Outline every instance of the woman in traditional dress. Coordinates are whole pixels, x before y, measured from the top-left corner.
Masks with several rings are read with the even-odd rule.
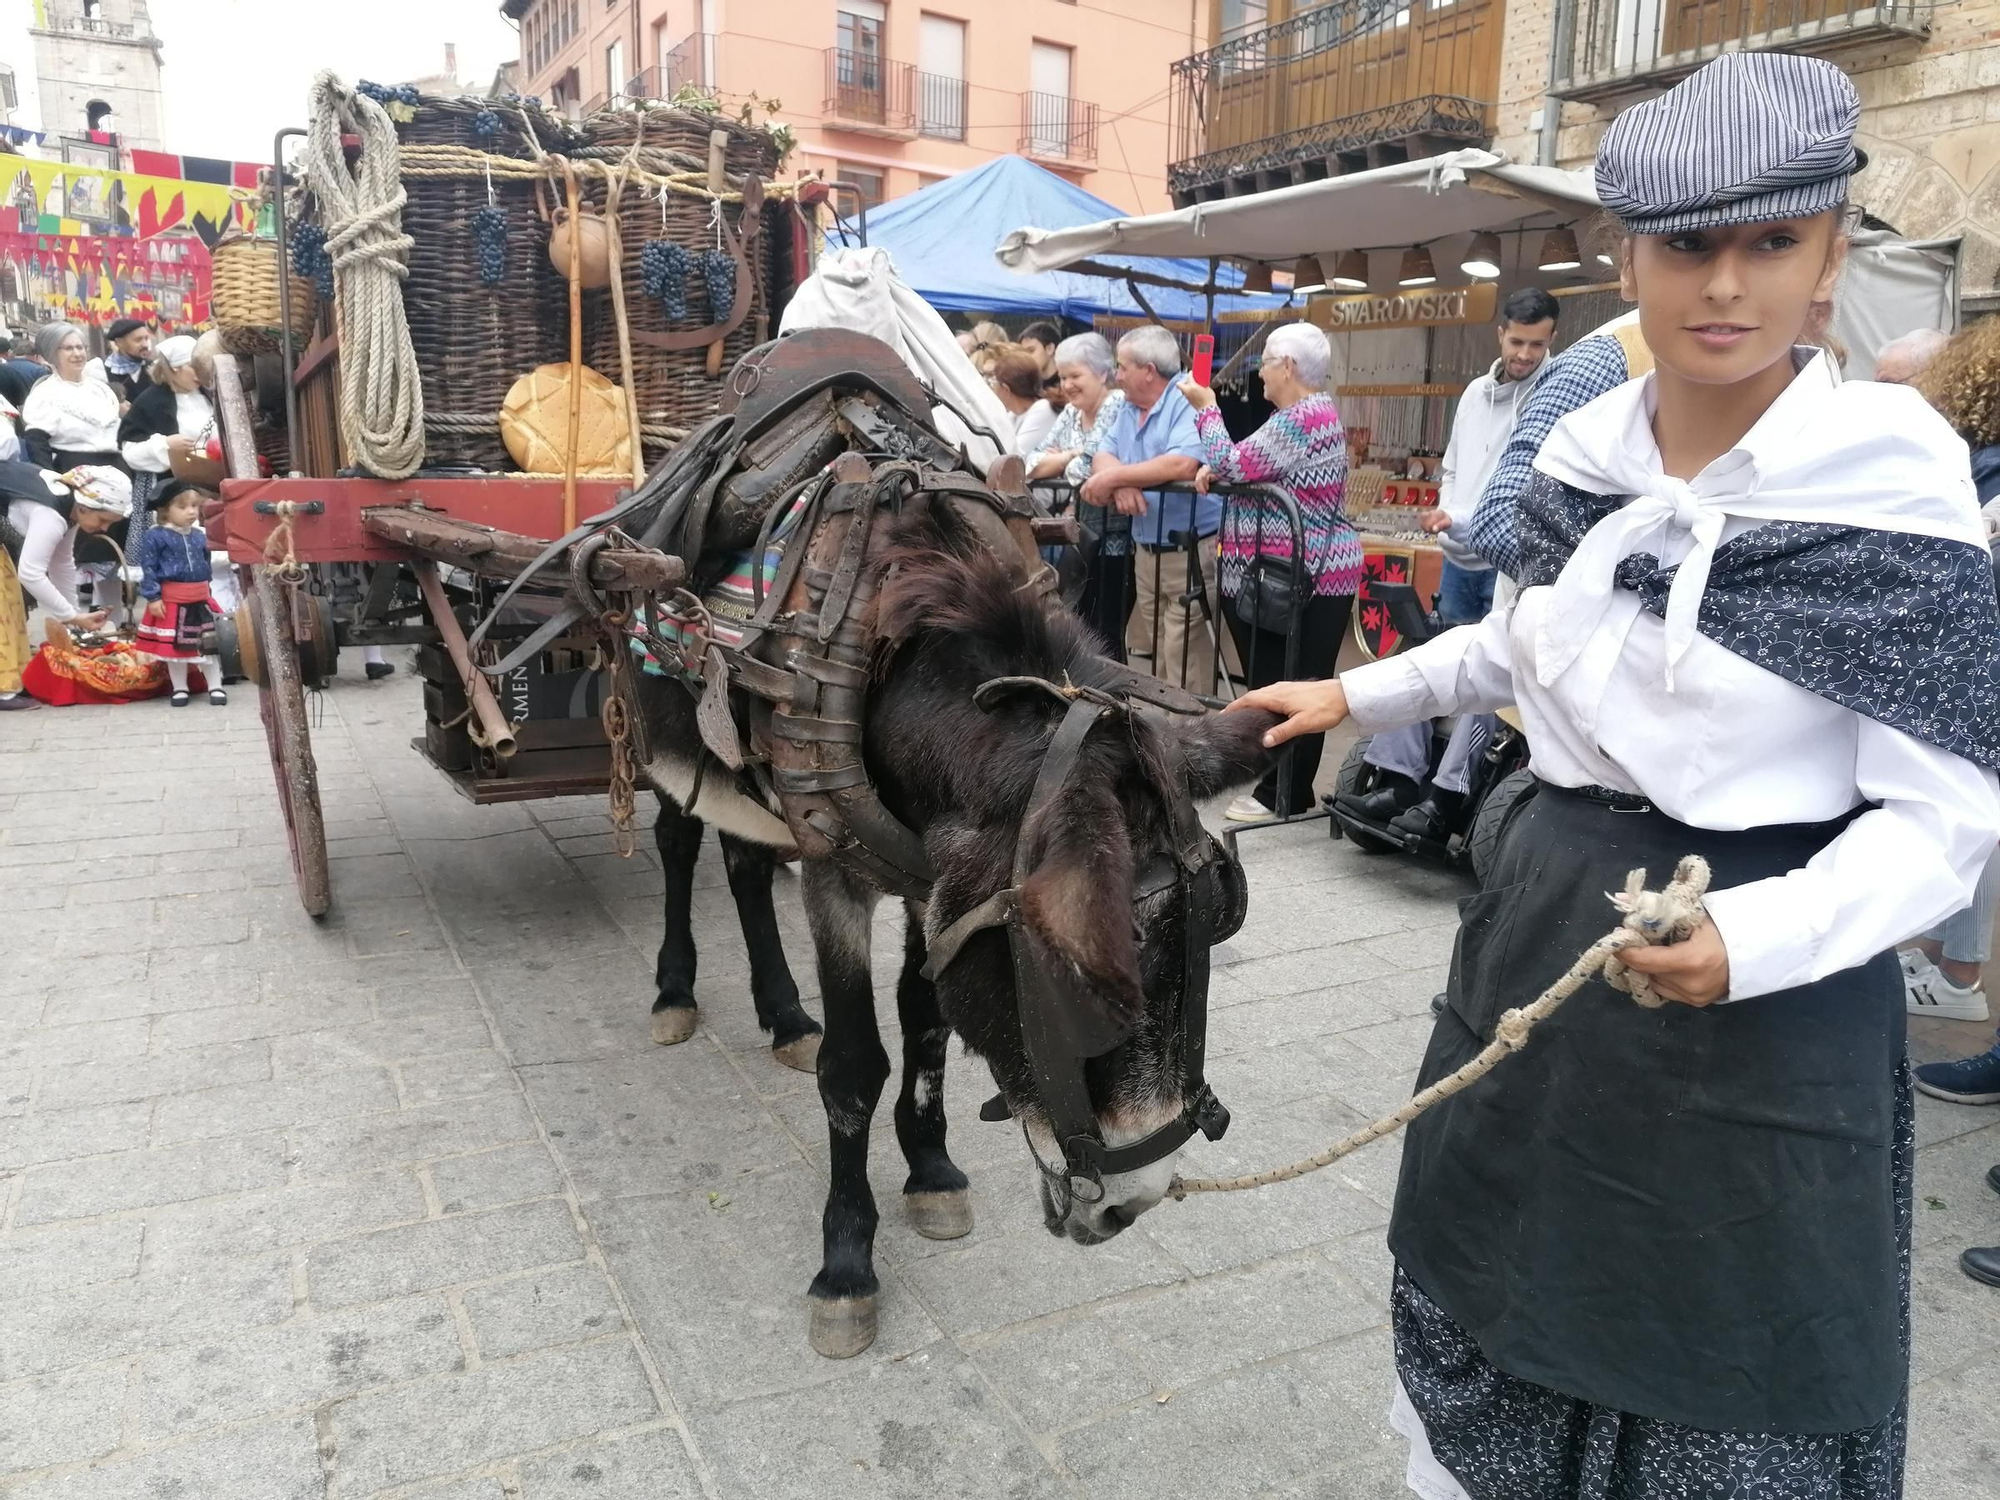
[[[79,535],[99,534],[116,525],[130,513],[129,482],[121,470],[87,467],[62,477],[30,463],[0,459],[0,545],[4,545],[0,581],[6,597],[0,600],[0,712],[39,706],[23,689],[21,673],[31,657],[25,615],[19,608],[20,590],[25,587],[47,620],[64,622],[79,628],[95,628],[105,622],[103,611],[87,611],[79,601],[74,549]]]
[[[1294,560],[1289,520],[1276,502],[1233,494],[1224,502],[1218,550],[1218,577],[1224,616],[1250,687],[1270,685],[1284,677],[1287,635],[1297,633],[1296,671],[1300,678],[1332,677],[1362,573],[1362,551],[1358,534],[1342,510],[1348,461],[1345,434],[1334,402],[1325,390],[1331,353],[1325,332],[1306,322],[1273,330],[1258,364],[1264,395],[1278,410],[1241,443],[1231,441],[1212,391],[1189,378],[1180,384],[1206,448],[1206,461],[1195,482],[1204,494],[1212,484],[1266,483],[1285,490],[1298,505],[1305,557]],[[1224,812],[1230,821],[1259,821],[1279,810],[1291,815],[1311,808],[1325,737],[1303,736],[1295,748],[1283,796],[1276,766],[1252,792],[1235,799]],[[1294,568],[1307,595],[1295,612],[1292,591]]]
[[[1622,954],[1671,1004],[1649,1010],[1594,980],[1498,1069],[1412,1123],[1391,1224],[1397,1428],[1411,1440],[1411,1487],[1444,1500],[1892,1500],[1901,1493],[1907,1415],[1913,1131],[1896,942],[1965,904],[2000,828],[2000,617],[1964,444],[1914,390],[1838,379],[1822,351],[1799,344],[1815,303],[1831,299],[1841,266],[1858,97],[1841,70],[1816,58],[1737,52],[1614,120],[1596,158],[1598,195],[1624,227],[1621,275],[1657,367],[1565,417],[1543,446],[1520,506],[1519,597],[1486,619],[1330,683],[1278,685],[1239,701],[1293,715],[1272,740],[1354,719],[1363,730],[1514,703],[1527,724],[1537,782],[1505,828],[1483,891],[1466,903],[1447,998],[1417,1081],[1426,1086],[1477,1054],[1506,1010],[1533,1000],[1617,917],[1601,895],[1643,865],[1658,886],[1687,853],[1713,867],[1704,921],[1682,942]]]
[[[83,332],[69,323],[50,323],[36,332],[36,351],[54,372],[36,383],[22,407],[24,457],[41,468],[64,474],[80,467],[127,469],[118,447],[120,403],[117,393],[102,377],[101,363],[94,375]],[[103,534],[89,534],[80,539],[75,558],[80,576],[93,582],[93,599],[112,606],[112,619],[123,619],[123,591],[114,587],[108,600],[104,586],[117,575],[119,548],[126,546],[124,529],[115,527]]]
[[[126,549],[136,564],[145,532],[151,524],[153,495],[171,476],[173,463],[199,451],[206,440],[216,434],[215,408],[202,391],[194,337],[178,335],[160,341],[147,368],[148,383],[140,387],[118,430],[120,455],[132,472],[134,513],[127,530]]]

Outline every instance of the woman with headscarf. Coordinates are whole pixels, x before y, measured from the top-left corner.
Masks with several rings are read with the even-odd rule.
[[[173,463],[199,451],[216,430],[214,405],[202,391],[196,339],[188,335],[177,335],[160,341],[146,370],[148,383],[141,388],[119,426],[120,454],[133,475],[134,514],[127,530],[126,550],[134,560],[138,557],[144,532],[150,525],[153,492],[171,477]]]
[[[74,551],[78,538],[103,533],[124,520],[130,513],[130,483],[124,472],[106,467],[83,467],[62,476],[25,462],[0,460],[0,499],[6,506],[0,537],[14,576],[0,576],[12,609],[0,602],[0,711],[37,706],[22,690],[20,674],[29,659],[25,615],[18,613],[20,588],[26,589],[46,618],[78,628],[96,628],[106,621],[105,611],[87,611],[80,601]]]
[[[1366,732],[1461,710],[1519,709],[1537,777],[1504,826],[1481,892],[1464,903],[1447,995],[1416,1083],[1426,1087],[1472,1059],[1619,917],[1602,894],[1642,867],[1656,889],[1684,855],[1705,859],[1712,879],[1686,938],[1619,954],[1664,1003],[1648,1009],[1596,977],[1501,1065],[1411,1123],[1389,1233],[1397,1388],[1391,1423],[1411,1441],[1411,1486],[1443,1500],[1577,1500],[1581,1496],[1708,1500],[1896,1500],[1907,1438],[1915,1138],[1897,942],[1965,905],[2000,831],[2000,614],[1964,443],[1913,389],[1840,379],[1825,352],[1805,342],[1814,304],[1832,299],[1844,261],[1859,98],[1844,72],[1820,58],[1738,51],[1616,117],[1598,147],[1596,191],[1623,227],[1620,274],[1656,368],[1569,413],[1545,440],[1518,509],[1518,595],[1485,619],[1330,682],[1278,685],[1238,701],[1291,715],[1270,742],[1352,720]]]

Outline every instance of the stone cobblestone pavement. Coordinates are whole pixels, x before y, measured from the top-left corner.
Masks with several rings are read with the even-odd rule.
[[[753,1022],[740,937],[712,843],[699,873],[702,1032],[674,1050],[646,1040],[662,878],[650,850],[620,861],[595,799],[473,808],[409,750],[421,711],[405,674],[378,686],[343,680],[315,708],[336,907],[316,925],[296,903],[252,691],[226,707],[49,710],[0,722],[0,1494],[11,1500],[359,1500],[670,1500],[674,1497],[1397,1497],[1404,1459],[1383,1418],[1390,1387],[1383,1232],[1398,1159],[1392,1140],[1299,1184],[1159,1208],[1111,1245],[1085,1251],[1041,1230],[1018,1136],[976,1120],[983,1069],[952,1059],[953,1152],[973,1175],[978,1228],[948,1245],[918,1239],[897,1213],[901,1169],[884,1106],[875,1139],[883,1291],[880,1341],[857,1361],[826,1363],[806,1349],[803,1292],[817,1262],[826,1134],[812,1081],[773,1063]],[[1236,1122],[1199,1170],[1247,1170],[1300,1156],[1406,1095],[1451,947],[1458,882],[1438,872],[1365,858],[1311,827],[1250,836],[1251,922],[1216,958],[1211,1073]],[[1960,1247],[2000,1240],[2000,1202],[1980,1180],[2000,1154],[2000,1113],[1923,1101],[1911,1496],[1924,1500],[2000,1495],[2000,1296],[1956,1271]],[[802,989],[815,990],[795,875],[780,873],[780,910]],[[1943,1025],[1917,1038],[1920,1057],[1975,1050],[1985,1029]],[[900,912],[883,909],[877,976],[891,980]]]

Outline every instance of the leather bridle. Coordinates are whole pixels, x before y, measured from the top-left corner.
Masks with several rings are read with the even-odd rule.
[[[1158,788],[1168,815],[1173,847],[1140,871],[1134,890],[1135,904],[1171,887],[1178,893],[1184,930],[1183,975],[1178,1017],[1183,1065],[1181,1111],[1174,1120],[1134,1142],[1115,1147],[1105,1143],[1086,1087],[1085,1064],[1123,1043],[1132,1029],[1078,993],[1078,980],[1048,960],[1023,927],[1020,901],[1032,851],[1027,831],[1070,783],[1092,730],[1134,714],[1159,712],[1093,688],[1058,685],[1036,678],[999,678],[982,685],[974,699],[984,710],[1021,691],[1047,691],[1066,706],[1048,747],[1016,837],[1010,884],[947,925],[930,941],[924,975],[935,982],[976,932],[1002,927],[1008,936],[1022,1039],[1043,1112],[1063,1156],[1058,1164],[1034,1157],[1067,1216],[1067,1200],[1080,1182],[1093,1185],[1101,1198],[1104,1176],[1131,1172],[1171,1156],[1197,1132],[1212,1141],[1222,1138],[1231,1118],[1204,1077],[1210,948],[1240,928],[1247,902],[1241,869],[1202,827],[1170,738],[1161,737],[1175,759],[1169,784]],[[1004,1119],[1011,1113],[1002,1097],[982,1108],[982,1119]]]

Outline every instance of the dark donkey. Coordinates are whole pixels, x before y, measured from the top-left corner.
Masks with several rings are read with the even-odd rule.
[[[1112,1237],[1164,1196],[1200,1063],[1188,1057],[1182,1010],[1205,1004],[1206,946],[1191,963],[1188,907],[1172,874],[1186,857],[1190,802],[1254,782],[1268,762],[1260,741],[1270,715],[1177,715],[1125,704],[1133,674],[1097,654],[1089,631],[1029,578],[1034,564],[971,511],[916,486],[879,530],[870,568],[882,584],[857,617],[859,636],[873,643],[860,752],[882,806],[918,837],[929,866],[928,899],[908,901],[904,965],[896,995],[905,1056],[894,1126],[909,1168],[903,1195],[915,1229],[932,1238],[957,1238],[973,1227],[966,1177],[948,1155],[941,1080],[951,1031],[986,1062],[1038,1160],[1046,1226],[1085,1245]],[[827,1025],[816,1069],[832,1145],[822,1268],[810,1286],[812,1347],[831,1357],[857,1354],[874,1339],[878,1281],[871,1262],[878,1211],[866,1177],[870,1123],[891,1067],[878,1030],[870,972],[871,914],[881,892],[848,862],[807,851],[802,873]],[[671,678],[639,679],[655,784],[731,834],[731,880],[741,898],[769,864],[749,865],[739,839],[789,845],[794,835],[768,796],[705,749],[693,696]],[[1144,1139],[1170,1142],[1129,1169],[1092,1172],[1089,1192],[1078,1192],[1047,1079],[1024,1028],[1012,943],[1026,946],[1085,1031],[1119,1038],[1107,1051],[1075,1059],[1092,1132],[1114,1168]],[[1059,786],[1037,785],[1067,722],[1066,702],[1095,688],[1117,704],[1069,744]],[[797,1002],[772,930],[765,974],[771,998]],[[669,872],[668,947],[685,943],[685,890]],[[1014,930],[979,924],[978,911],[1008,889]],[[924,974],[928,944],[943,938],[952,955],[935,982]],[[1231,867],[1231,898],[1240,921],[1242,875]],[[980,692],[1001,680],[1037,680],[1024,689]]]

